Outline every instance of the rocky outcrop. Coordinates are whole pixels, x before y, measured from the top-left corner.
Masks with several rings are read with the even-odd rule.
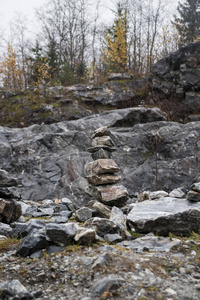
[[[35,201],[47,199],[73,198],[73,202],[81,206],[93,199],[88,191],[88,184],[86,177],[85,165],[93,160],[88,150],[91,146],[90,138],[94,130],[103,126],[109,128],[112,138],[118,150],[112,153],[112,157],[121,170],[120,174],[122,178],[120,183],[128,190],[129,195],[133,197],[139,192],[146,190],[152,191],[156,189],[156,174],[158,181],[158,189],[169,191],[177,187],[188,188],[193,183],[198,181],[200,165],[200,155],[199,151],[200,143],[199,135],[200,129],[200,123],[196,122],[185,124],[164,121],[166,116],[157,108],[147,108],[141,107],[120,110],[116,110],[74,121],[70,121],[49,125],[36,125],[22,129],[13,129],[0,127],[0,150],[1,156],[0,167],[8,172],[18,179],[18,187],[14,187],[21,193],[22,199]],[[156,168],[156,151],[157,153],[157,171]]]
[[[185,106],[186,109],[191,113],[196,114],[200,112],[200,46],[200,42],[195,42],[181,48],[177,51],[169,54],[166,58],[164,58],[156,63],[151,70],[149,80],[157,98],[159,99],[168,98],[172,98],[175,102],[177,99],[177,104],[181,101]]]
[[[124,108],[131,107],[139,105],[141,101],[147,93],[148,87],[148,82],[146,78],[136,79],[132,79],[132,76],[128,74],[118,74],[113,73],[108,79],[109,81],[102,84],[81,84],[73,86],[67,88],[68,91],[72,92],[74,97],[81,103],[92,105],[97,108],[98,105],[101,109],[101,111],[107,107],[119,108]]]

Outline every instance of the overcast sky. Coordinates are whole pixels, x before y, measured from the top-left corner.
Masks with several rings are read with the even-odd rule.
[[[36,8],[42,5],[47,0],[0,0],[0,24],[5,28],[9,24],[16,12],[20,12],[30,18],[34,15],[34,8]]]

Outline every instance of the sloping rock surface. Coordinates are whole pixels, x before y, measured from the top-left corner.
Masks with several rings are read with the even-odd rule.
[[[159,109],[139,107],[111,111],[74,121],[69,121],[48,125],[35,125],[21,129],[12,129],[0,126],[0,168],[8,172],[18,179],[18,188],[22,199],[36,201],[46,199],[68,197],[81,206],[89,200],[93,199],[88,190],[87,175],[85,165],[92,160],[91,155],[87,150],[91,144],[91,135],[93,131],[103,126],[108,126],[117,149],[113,154],[114,161],[120,166],[122,179],[121,184],[126,187],[130,196],[145,190],[155,190],[156,182],[156,171],[158,180],[158,188],[168,191],[181,186],[186,189],[194,182],[198,182],[200,163],[200,122],[182,124],[165,121],[165,116]],[[158,152],[158,167],[157,172],[155,159],[156,151]]]

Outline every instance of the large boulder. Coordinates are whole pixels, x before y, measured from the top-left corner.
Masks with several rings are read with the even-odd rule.
[[[199,233],[200,227],[200,203],[192,203],[184,199],[180,199],[168,197],[165,197],[158,200],[148,200],[139,203],[134,206],[130,212],[127,217],[127,221],[129,225],[134,227],[137,232],[142,233],[151,233],[149,232],[157,233],[163,235],[168,235],[171,233],[177,235],[187,235],[193,232]]]

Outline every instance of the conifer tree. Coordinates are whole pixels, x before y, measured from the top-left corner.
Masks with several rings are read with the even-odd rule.
[[[180,16],[179,17],[175,16],[174,15],[174,20],[172,23],[176,28],[178,30],[180,37],[180,46],[185,45],[191,42],[192,42],[199,37],[200,33],[200,0],[187,0],[182,4],[179,2],[177,9]]]
[[[127,10],[122,8],[120,3],[118,3],[117,6],[117,11],[113,26],[105,32],[105,37],[104,60],[105,66],[107,71],[110,72],[122,72],[122,73],[127,71],[127,64],[128,60],[127,49],[127,35],[128,27],[127,14]]]

